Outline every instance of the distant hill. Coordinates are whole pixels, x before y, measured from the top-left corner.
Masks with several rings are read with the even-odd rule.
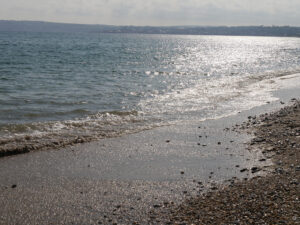
[[[100,25],[69,24],[65,23],[58,23],[35,21],[20,21],[0,20],[0,31],[23,32],[21,31],[34,32],[70,32],[109,33],[128,33],[151,34],[171,34],[194,35],[225,35],[248,36],[271,36],[294,37],[300,37],[300,27],[280,26],[236,26],[232,27],[228,26],[165,26],[162,27],[158,26],[122,26]]]

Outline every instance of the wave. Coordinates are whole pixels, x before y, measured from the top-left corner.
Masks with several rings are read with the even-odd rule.
[[[146,123],[144,118],[136,111],[112,111],[110,112],[101,112],[89,115],[83,118],[71,120],[43,122],[20,124],[9,124],[0,126],[0,152],[4,152],[11,153],[11,152],[36,149],[54,148],[71,145],[77,143],[81,143],[108,137],[115,137],[123,134],[136,132],[158,126],[154,123]]]
[[[29,151],[37,149],[58,148],[70,145],[101,139],[101,138],[114,137],[153,128],[159,126],[176,123],[180,121],[190,121],[197,120],[214,119],[234,114],[240,111],[247,110],[253,107],[262,105],[269,101],[274,101],[278,99],[273,96],[272,91],[279,88],[278,79],[282,80],[289,77],[292,72],[281,72],[279,73],[269,73],[253,77],[253,75],[244,76],[220,77],[217,79],[208,78],[205,82],[201,81],[192,87],[181,90],[177,90],[161,95],[157,94],[153,97],[141,100],[139,104],[141,111],[134,110],[128,111],[115,111],[101,112],[90,114],[78,119],[58,121],[38,122],[19,124],[12,124],[0,125],[0,152],[11,153]],[[85,110],[79,110],[78,113],[85,113]]]

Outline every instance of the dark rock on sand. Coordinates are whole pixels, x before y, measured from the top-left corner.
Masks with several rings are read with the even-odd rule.
[[[251,170],[252,173],[255,173],[261,170],[261,168],[256,167],[252,167]]]

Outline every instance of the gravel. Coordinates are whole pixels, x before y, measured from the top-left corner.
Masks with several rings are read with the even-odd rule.
[[[271,159],[274,163],[270,166],[265,168],[269,172],[265,175],[233,182],[229,185],[225,185],[218,187],[218,189],[207,192],[198,196],[187,199],[180,205],[169,207],[167,215],[160,212],[152,212],[152,223],[175,224],[300,224],[300,188],[299,184],[300,176],[300,101],[296,99],[292,99],[293,103],[276,112],[252,117],[250,116],[246,122],[233,128],[240,131],[252,132],[255,136],[249,144],[250,151],[262,151],[265,158]],[[258,167],[254,167],[250,169],[253,174],[263,169]],[[248,170],[241,169],[240,173]]]

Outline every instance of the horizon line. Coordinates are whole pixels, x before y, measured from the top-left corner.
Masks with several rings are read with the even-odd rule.
[[[300,28],[300,26],[284,25],[262,25],[264,24],[258,25],[164,25],[160,26],[156,25],[119,25],[103,24],[97,23],[99,24],[93,23],[94,24],[85,23],[81,23],[61,22],[48,21],[38,20],[24,20],[6,19],[0,19],[0,21],[17,22],[31,22],[50,23],[58,24],[77,25],[97,26],[103,26],[122,27],[289,27]]]

